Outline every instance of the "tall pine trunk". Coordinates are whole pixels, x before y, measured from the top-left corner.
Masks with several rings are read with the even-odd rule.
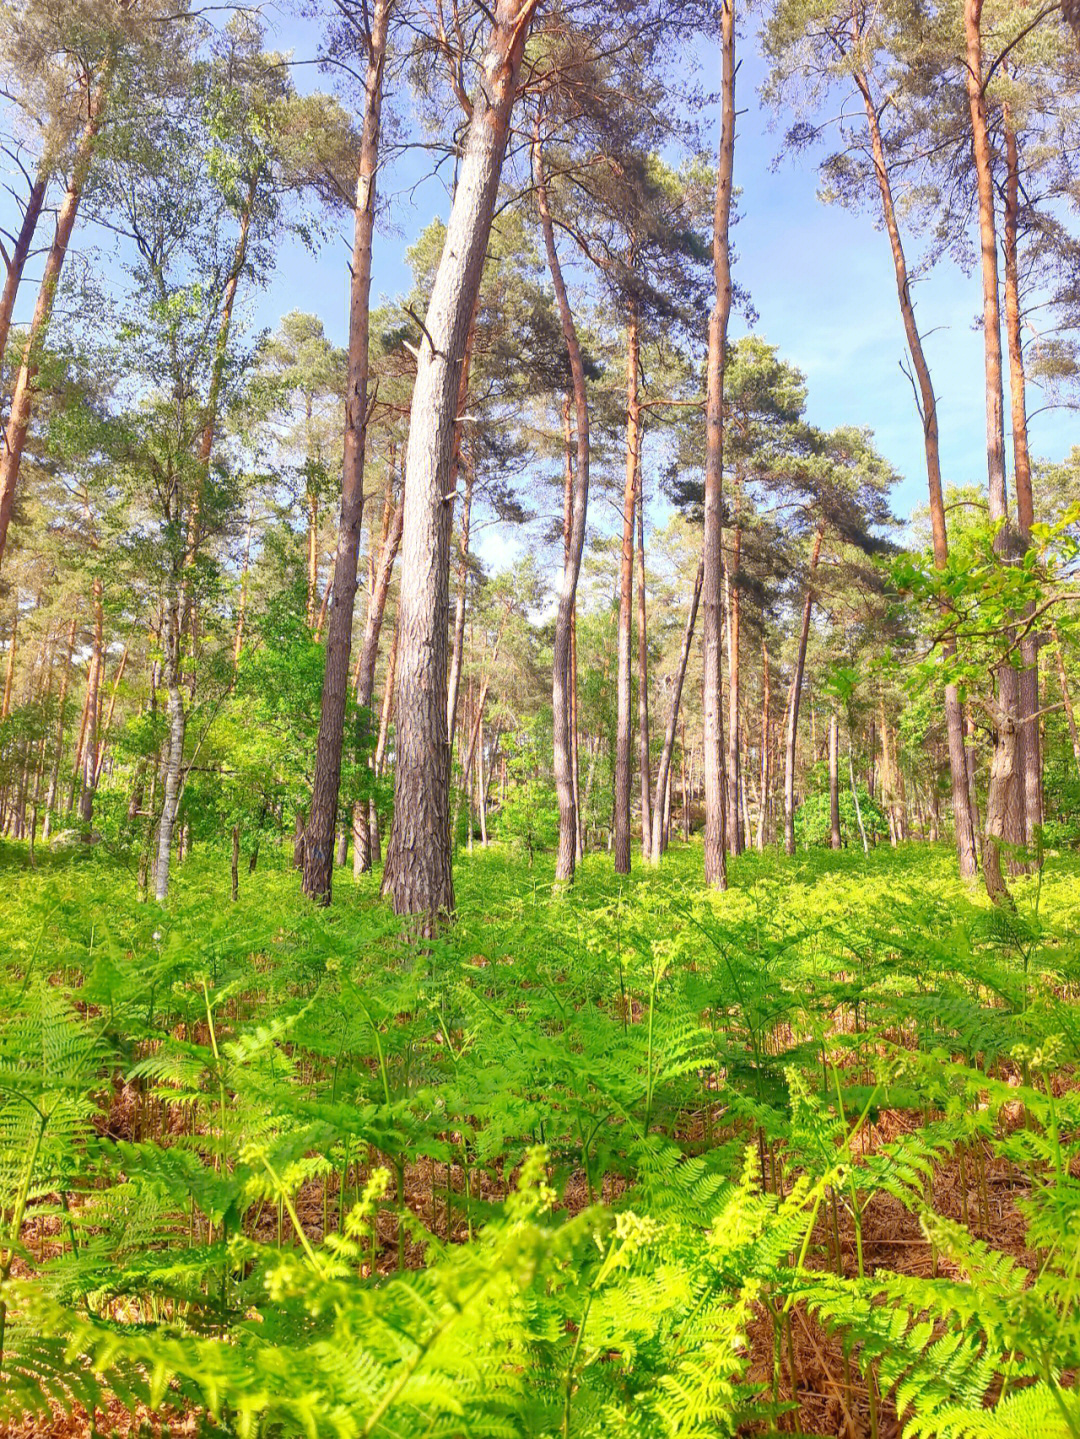
[[[395,779],[395,816],[383,881],[397,913],[423,913],[431,926],[437,914],[454,910],[449,803],[449,756],[446,720],[446,666],[449,567],[448,497],[462,360],[476,305],[522,59],[537,0],[527,0],[519,10],[513,0],[497,0],[481,72],[485,78],[475,97],[444,244],[428,307],[412,399],[404,506]]]
[[[476,475],[475,457],[472,448],[461,440],[460,447],[464,462],[465,483],[462,499],[457,595],[455,605],[454,628],[448,686],[447,713],[448,745],[452,759],[456,729],[460,686],[463,663],[464,641],[469,572],[469,550],[472,502]]]
[[[155,899],[163,904],[168,893],[172,839],[176,821],[182,782],[183,757],[186,732],[186,715],[182,690],[181,659],[181,610],[180,585],[177,579],[164,607],[163,622],[163,679],[167,694],[169,723],[164,770],[164,790],[158,837],[158,853],[155,874]]]
[[[638,629],[638,700],[640,789],[641,793],[642,855],[647,861],[651,855],[651,840],[650,789],[651,767],[648,696],[648,647],[645,573],[643,484],[639,457],[639,471],[637,488],[638,566],[638,594],[637,607]],[[662,790],[657,807],[661,812],[661,829],[663,796]]]
[[[668,722],[658,768],[654,802],[652,810],[652,833],[650,857],[653,864],[659,863],[666,841],[661,816],[661,800],[670,785],[671,764],[685,678],[703,584],[704,563],[702,559],[698,564],[679,657],[672,684]],[[685,752],[683,758],[684,789],[685,793]]]
[[[374,0],[368,49],[361,142],[355,206],[355,228],[350,287],[350,327],[342,490],[333,579],[334,603],[328,617],[325,661],[312,797],[305,839],[303,891],[325,905],[331,898],[335,835],[338,809],[345,710],[349,675],[355,595],[364,501],[364,468],[369,406],[369,309],[383,83],[391,0]]]
[[[640,474],[640,408],[638,390],[640,355],[639,317],[636,299],[631,298],[628,309],[626,375],[626,444],[622,523],[622,545],[620,558],[617,651],[617,709],[614,790],[614,866],[616,873],[629,874],[631,865],[630,802],[632,761],[631,730],[632,669],[631,650],[633,570],[636,498]]]
[[[939,434],[936,395],[915,314],[909,278],[880,127],[877,102],[864,71],[856,70],[854,78],[863,98],[882,213],[891,246],[899,305],[918,389],[920,418],[923,430],[935,566],[941,570],[947,566],[948,546],[941,476]],[[946,684],[944,696],[953,813],[959,872],[967,880],[973,880],[978,872],[974,822],[968,800],[963,718],[957,685]],[[943,646],[946,662],[955,655],[955,644],[950,638]],[[860,38],[853,22],[853,40]]]
[[[735,131],[735,55],[734,0],[721,0],[723,74],[722,79],[722,117],[713,223],[713,258],[715,298],[708,329],[702,597],[703,615],[703,677],[705,816],[704,872],[707,885],[727,889],[722,741],[722,514],[724,381],[728,328],[732,302],[730,237]]]
[[[785,852],[789,855],[795,854],[794,812],[796,745],[801,694],[814,596],[814,579],[820,556],[825,522],[820,522],[816,530],[811,554],[787,718],[784,803],[785,835]]]
[[[21,223],[7,266],[4,286],[0,298],[0,371],[2,371],[18,291],[46,195],[50,173],[51,158],[47,150],[41,157],[35,179],[28,195]]]
[[[728,685],[727,768],[727,845],[729,853],[736,855],[742,851],[742,836],[739,813],[740,767],[739,727],[740,679],[739,657],[741,604],[739,573],[741,554],[741,528],[739,508],[740,480],[736,473],[734,484],[734,521],[730,567],[725,571],[725,586],[727,625]]]

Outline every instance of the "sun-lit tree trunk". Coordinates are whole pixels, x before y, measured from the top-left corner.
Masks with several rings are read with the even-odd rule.
[[[369,310],[383,84],[391,0],[374,0],[371,13],[355,206],[355,224],[350,286],[350,324],[342,488],[333,576],[334,603],[329,615],[319,728],[310,811],[305,838],[303,891],[325,905],[331,898],[335,836],[338,808],[344,724],[364,498],[364,469],[369,410]]]
[[[851,744],[851,738],[849,734],[849,752],[848,757],[849,779],[855,812],[864,854],[869,854],[869,847],[857,790]]]
[[[40,159],[35,179],[27,197],[19,230],[7,262],[5,281],[0,297],[0,372],[3,367],[17,295],[45,199],[52,166],[52,155],[47,149]]]
[[[671,687],[669,714],[657,774],[654,804],[652,808],[652,833],[650,857],[653,864],[659,863],[666,841],[664,836],[662,823],[658,823],[661,813],[661,800],[670,782],[671,763],[681,706],[682,695],[703,583],[703,558],[698,564],[686,620],[680,652]],[[683,758],[683,776],[685,789],[685,752]]]
[[[559,815],[559,837],[556,861],[556,881],[572,880],[581,845],[577,785],[577,765],[575,745],[576,685],[576,659],[574,638],[576,594],[586,529],[590,471],[589,415],[584,366],[575,322],[562,273],[548,201],[538,115],[532,135],[532,166],[544,243],[572,379],[576,444],[576,464],[567,445],[567,496],[569,503],[564,519],[564,563],[557,607],[552,669],[553,741],[553,765]],[[569,406],[564,420],[569,431]]]
[[[727,889],[722,740],[722,588],[723,554],[722,517],[724,379],[728,330],[732,301],[730,232],[736,114],[735,109],[735,53],[734,0],[721,0],[722,57],[722,113],[713,222],[713,259],[715,299],[708,327],[702,595],[703,619],[703,677],[705,810],[704,873],[708,886]]]
[[[93,158],[112,80],[114,57],[110,54],[96,86],[88,98],[87,115],[72,163],[69,180],[58,210],[53,240],[47,258],[18,374],[15,381],[0,463],[0,565],[2,561],[14,503],[22,457],[33,413],[38,365],[50,321],[64,263]]]
[[[810,558],[794,672],[791,687],[787,719],[785,763],[784,813],[785,825],[785,852],[789,855],[795,854],[794,814],[796,749],[800,703],[811,617],[814,600],[814,579],[819,561],[824,531],[824,521],[816,529]]]
[[[637,616],[638,628],[638,702],[640,790],[641,794],[642,855],[647,861],[651,855],[652,817],[650,811],[650,790],[651,768],[648,693],[648,648],[644,537],[644,509],[643,486],[639,458],[639,472],[637,486],[637,532],[638,578]],[[660,812],[661,828],[663,791],[661,791],[657,808]]]
[[[765,838],[765,827],[771,781],[770,766],[770,727],[771,673],[766,638],[762,635],[762,697],[760,775],[760,797],[755,844],[758,851],[763,852]]]
[[[97,761],[100,738],[98,726],[99,700],[104,664],[104,633],[103,588],[100,576],[95,575],[92,584],[92,601],[94,620],[91,663],[88,682],[89,692],[87,704],[88,727],[84,749],[82,779],[79,807],[80,820],[85,827],[84,838],[89,841],[98,768]]]
[[[742,851],[741,829],[739,820],[740,758],[739,729],[740,679],[739,657],[741,604],[739,573],[741,554],[740,477],[737,472],[734,478],[734,517],[730,567],[726,569],[724,579],[726,600],[728,672],[727,779],[727,845],[730,854],[737,855]]]
[[[1034,515],[1026,404],[1026,377],[1022,342],[1019,279],[1018,235],[1020,200],[1020,165],[1018,144],[1008,104],[1003,106],[1007,169],[1004,216],[1005,314],[1009,361],[1009,380],[1018,534],[1021,549],[1028,549]],[[1018,744],[1024,799],[1025,842],[1032,847],[1043,816],[1042,759],[1038,720],[1034,718],[1039,711],[1038,648],[1036,636],[1030,631],[1019,641],[1023,665],[1018,678],[1019,719]]]
[[[989,517],[1000,526],[995,542],[996,552],[1008,563],[1014,558],[1015,544],[1008,513],[1004,449],[1004,411],[1001,332],[992,150],[989,132],[984,85],[981,34],[982,0],[964,0],[965,73],[978,195],[978,223],[982,273]],[[1024,838],[1024,795],[1017,762],[1019,691],[1018,674],[1007,661],[997,666],[996,745],[988,789],[983,867],[987,893],[994,902],[1010,900],[1001,869],[1001,844],[1020,845]]]
[[[640,479],[640,413],[639,390],[640,345],[638,302],[632,297],[628,306],[627,328],[625,477],[622,516],[622,544],[620,557],[617,647],[617,708],[614,790],[614,867],[616,873],[628,874],[631,866],[630,801],[632,761],[631,728],[632,675],[631,646],[633,597],[633,570],[637,487]]]
[[[1051,630],[1055,651],[1059,684],[1070,735],[1071,744],[1078,774],[1080,778],[1080,737],[1066,671],[1063,652],[1055,623],[1051,623]]]
[[[396,912],[426,914],[430,927],[438,913],[453,911],[452,847],[449,826],[449,756],[446,721],[446,668],[449,562],[448,498],[461,367],[476,305],[524,49],[537,0],[526,0],[520,8],[511,0],[497,0],[481,72],[486,77],[474,101],[443,248],[428,307],[412,398],[404,505],[395,778],[395,815],[383,881]]]
[[[448,745],[452,757],[456,729],[460,684],[463,665],[464,640],[469,576],[469,548],[472,504],[476,472],[475,460],[472,446],[462,440],[461,450],[465,480],[463,492],[460,523],[459,554],[453,637],[448,683],[447,713]]]
[[[155,899],[164,904],[168,893],[172,839],[181,791],[183,759],[186,731],[186,714],[182,690],[181,657],[181,599],[179,579],[175,579],[163,609],[163,679],[168,698],[168,716],[169,722],[164,769],[163,799],[158,836],[158,852],[155,873]]]
[[[854,77],[864,102],[884,223],[890,242],[900,309],[918,390],[920,418],[923,430],[935,567],[945,569],[948,558],[947,534],[941,476],[939,434],[936,395],[916,318],[904,250],[898,224],[890,176],[880,130],[878,106],[865,72],[856,68]],[[962,713],[957,685],[951,684],[945,686],[944,703],[949,755],[951,789],[958,863],[961,876],[972,881],[978,872],[974,824],[967,795]],[[944,646],[946,661],[955,656],[955,645],[950,639]],[[853,19],[853,39],[858,40],[858,31]]]
[[[11,713],[14,676],[18,634],[18,595],[16,591],[11,629],[9,637],[7,661],[2,706],[0,710],[0,719],[6,720]]]
[[[828,756],[830,815],[830,847],[834,850],[839,850],[841,846],[840,813],[839,808],[839,726],[837,714],[834,712],[829,715],[828,734]]]
[[[98,741],[94,780],[95,788],[99,784],[111,732],[112,722],[120,686],[122,682],[129,654],[129,644],[125,643],[111,690],[108,708],[102,725]]]
[[[57,726],[52,765],[45,800],[45,816],[42,835],[44,841],[50,836],[53,812],[57,802],[60,769],[63,755],[66,714],[66,704],[70,680],[73,654],[78,621],[77,616],[73,615],[69,627],[66,651],[58,698]]]

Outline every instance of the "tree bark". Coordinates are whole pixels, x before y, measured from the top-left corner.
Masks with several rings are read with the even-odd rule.
[[[784,808],[785,828],[785,851],[789,856],[795,854],[794,811],[795,762],[799,711],[811,616],[814,598],[813,583],[820,555],[824,531],[824,522],[820,522],[816,531],[811,554],[794,672],[791,689],[786,740]]]
[[[310,813],[305,838],[303,891],[323,905],[330,903],[333,871],[333,845],[337,822],[345,709],[349,674],[355,595],[364,501],[364,469],[369,407],[369,318],[376,188],[384,72],[391,0],[374,0],[368,50],[362,130],[355,207],[355,227],[350,290],[350,329],[342,490],[333,578],[334,603],[329,615],[319,729]]]
[[[638,710],[639,732],[639,765],[641,798],[642,856],[647,861],[651,858],[652,818],[650,811],[650,790],[651,768],[648,693],[648,648],[645,573],[643,484],[639,458],[639,471],[637,487],[638,567],[638,593],[637,608],[638,630]],[[663,790],[660,790],[657,806],[662,829]]]
[[[919,411],[923,430],[935,566],[940,569],[947,567],[948,545],[941,476],[939,434],[936,395],[916,319],[907,267],[878,117],[878,109],[865,72],[856,69],[854,78],[864,100],[875,172],[886,230],[889,237],[900,309],[919,394]],[[948,743],[952,801],[959,870],[962,877],[972,881],[978,872],[973,816],[968,803],[963,736],[963,718],[957,685],[949,684],[945,686],[944,703]],[[943,646],[946,662],[955,655],[955,645],[950,639]],[[859,38],[853,23],[855,41]]]
[[[449,756],[446,721],[446,664],[449,558],[448,494],[461,366],[476,305],[522,59],[537,0],[527,0],[519,10],[513,0],[497,0],[482,69],[484,80],[474,102],[443,248],[428,307],[412,399],[405,496],[395,777],[395,815],[383,881],[397,913],[425,914],[430,929],[439,913],[453,911],[452,847],[449,826]]]
[[[103,608],[103,588],[100,576],[95,576],[92,583],[94,623],[87,706],[88,726],[83,758],[82,786],[80,792],[79,813],[84,829],[84,839],[89,843],[98,768],[98,754],[101,741],[98,722],[100,692],[104,665]]]
[[[735,55],[734,0],[721,0],[723,72],[722,83],[722,116],[713,222],[713,258],[715,297],[708,330],[702,601],[703,609],[703,672],[705,811],[704,875],[709,886],[727,889],[721,712],[722,620],[721,612],[723,559],[722,536],[723,422],[725,361],[732,296],[729,231],[732,199],[735,128]]]
[[[555,294],[572,379],[576,438],[576,467],[567,446],[567,483],[569,506],[564,519],[564,564],[557,609],[553,656],[552,687],[553,723],[553,763],[559,818],[559,835],[555,876],[557,881],[572,881],[581,846],[576,749],[576,650],[574,630],[576,594],[586,529],[591,454],[588,405],[584,367],[574,318],[567,294],[548,203],[538,116],[533,128],[532,147],[533,174],[548,266]]]
[[[673,679],[668,720],[657,773],[655,796],[652,812],[651,863],[658,864],[666,843],[661,820],[662,808],[661,801],[670,783],[671,763],[680,711],[682,694],[703,584],[703,558],[697,568],[678,661]],[[683,770],[685,791],[685,753]]]
[[[45,801],[46,812],[42,835],[43,840],[48,840],[51,830],[52,813],[57,801],[59,774],[63,756],[65,724],[65,709],[70,680],[72,660],[78,620],[73,615],[69,627],[66,654],[58,699],[57,728],[53,761]]]
[[[2,561],[13,508],[23,452],[32,418],[39,358],[51,318],[59,282],[82,196],[89,173],[112,79],[114,57],[110,54],[98,83],[89,97],[87,117],[80,137],[67,187],[58,211],[54,236],[47,259],[18,375],[15,382],[0,463],[0,566]]]
[[[632,759],[631,738],[631,702],[632,692],[631,637],[633,593],[633,570],[636,498],[640,474],[640,409],[638,387],[640,360],[639,316],[636,299],[631,298],[628,308],[626,376],[626,446],[617,648],[617,710],[614,788],[614,867],[616,873],[629,874],[631,865],[630,804]]]
[[[472,447],[462,441],[460,447],[464,460],[465,485],[462,497],[459,544],[458,587],[455,606],[453,641],[448,682],[447,714],[448,748],[452,759],[456,727],[463,657],[469,570],[469,549],[471,522],[471,511],[476,472],[475,459]]]
[[[760,775],[760,800],[756,833],[756,847],[759,853],[764,849],[766,814],[768,804],[771,779],[770,772],[770,717],[771,683],[770,666],[766,640],[763,634],[762,641],[762,711],[761,734]]]
[[[730,568],[725,570],[725,583],[727,627],[728,676],[727,776],[727,845],[729,854],[736,855],[742,851],[741,831],[739,819],[739,793],[740,759],[739,730],[740,677],[739,660],[741,600],[739,586],[739,575],[741,552],[741,528],[739,508],[740,478],[737,472],[734,478],[734,520]]]
[[[17,295],[45,199],[51,171],[51,157],[47,150],[41,157],[35,179],[27,198],[20,227],[7,267],[3,290],[0,294],[0,372],[2,370]]]
[[[834,850],[841,849],[841,838],[839,800],[839,728],[837,715],[834,711],[829,717],[828,734],[828,754],[830,813],[830,847]]]
[[[985,98],[981,38],[982,0],[964,0],[965,73],[978,193],[978,217],[983,293],[983,314],[989,511],[991,520],[1000,524],[994,548],[1007,564],[1014,558],[1014,543],[1008,512],[1004,451],[1004,412],[1001,333],[992,158]],[[990,776],[983,857],[984,878],[989,897],[999,903],[1008,894],[1001,872],[1001,843],[1021,845],[1024,838],[1024,796],[1016,761],[1019,690],[1018,675],[1007,660],[997,666],[997,742]]]
[[[855,812],[863,848],[865,854],[869,854],[869,846],[863,820],[860,802],[858,796],[851,747],[851,739],[849,735],[849,778]]]
[[[2,708],[0,708],[0,719],[6,720],[11,713],[15,660],[17,649],[18,623],[18,593],[16,589],[15,596],[15,603],[9,640]]]
[[[168,893],[172,837],[178,810],[186,729],[186,716],[181,685],[181,613],[180,586],[177,582],[164,607],[163,641],[164,657],[163,676],[168,698],[169,731],[167,743],[164,776],[164,791],[158,838],[158,854],[155,872],[155,897],[158,903],[164,903]]]

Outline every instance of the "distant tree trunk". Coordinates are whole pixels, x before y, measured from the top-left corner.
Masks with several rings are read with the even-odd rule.
[[[1063,705],[1065,710],[1078,777],[1080,777],[1080,738],[1067,676],[1061,644],[1057,631],[1056,623],[1051,622],[1051,632],[1055,650],[1059,682]]]
[[[74,614],[69,625],[66,653],[58,699],[57,728],[52,766],[45,801],[46,811],[42,834],[43,841],[47,841],[51,831],[53,812],[57,802],[59,774],[63,756],[66,713],[66,703],[70,680],[73,653],[78,621]]]
[[[333,871],[333,840],[337,823],[344,723],[364,499],[364,469],[369,407],[369,309],[383,83],[391,0],[373,0],[355,207],[355,229],[350,288],[350,328],[342,491],[333,577],[334,605],[329,614],[319,730],[310,814],[305,837],[303,891],[322,904],[330,903]]]
[[[824,522],[820,522],[816,530],[810,559],[794,673],[791,688],[786,739],[785,784],[784,798],[785,851],[789,856],[795,854],[794,812],[795,770],[798,720],[811,616],[814,599],[814,578],[819,560],[824,531]]]
[[[1011,121],[1010,107],[1005,103],[1003,111],[1007,166],[1004,220],[1005,312],[1009,359],[1011,413],[1019,545],[1023,551],[1029,547],[1034,516],[1026,405],[1026,380],[1021,331],[1018,250],[1020,167],[1017,139]],[[1038,644],[1036,635],[1030,631],[1019,641],[1023,665],[1018,678],[1019,725],[1018,730],[1018,750],[1024,796],[1025,843],[1034,847],[1037,830],[1043,819],[1042,760],[1038,720]]]
[[[376,785],[382,771],[388,740],[390,718],[394,700],[398,642],[398,628],[395,624],[388,656],[378,737],[373,758],[373,780]],[[368,814],[368,835],[371,863],[379,862],[381,849],[376,798],[373,792]],[[357,869],[357,856],[354,830],[354,877],[363,872]]]
[[[163,678],[168,697],[169,728],[164,769],[164,791],[158,838],[158,854],[155,872],[155,899],[164,904],[168,893],[172,839],[179,802],[186,731],[186,715],[182,690],[181,661],[181,615],[180,586],[177,580],[164,606],[163,641],[164,655]]]
[[[555,875],[557,881],[572,880],[581,845],[576,746],[576,666],[575,621],[576,593],[586,528],[591,452],[588,403],[584,367],[575,322],[565,286],[548,203],[538,115],[533,129],[532,146],[533,173],[548,266],[552,279],[572,379],[576,438],[576,467],[569,450],[569,405],[564,419],[567,432],[567,496],[569,504],[564,517],[564,563],[556,616],[552,677],[553,731],[553,765],[559,815],[559,836]]]
[[[497,0],[481,72],[485,78],[474,102],[444,244],[427,311],[412,399],[405,495],[395,778],[395,816],[384,873],[384,885],[396,912],[426,914],[429,929],[439,913],[453,911],[452,847],[448,822],[449,770],[446,718],[446,664],[449,563],[448,493],[461,365],[477,300],[523,54],[537,0]]]
[[[704,559],[698,564],[678,662],[675,671],[671,691],[668,721],[657,773],[650,857],[653,864],[659,863],[665,844],[662,822],[658,822],[662,811],[661,801],[670,783],[671,763],[686,671],[696,622],[703,582]],[[683,758],[683,778],[685,791],[685,752]]]
[[[94,623],[91,662],[89,675],[87,708],[88,726],[83,758],[83,769],[79,808],[81,822],[85,826],[84,839],[89,842],[98,767],[97,761],[100,738],[98,720],[102,677],[104,664],[103,609],[103,588],[100,576],[95,576],[92,583]]]
[[[94,786],[99,784],[111,731],[116,702],[120,685],[122,682],[129,654],[129,645],[125,643],[110,694],[108,709],[100,729],[95,763]]]
[[[45,199],[51,171],[52,158],[47,149],[40,159],[36,176],[27,198],[21,225],[7,265],[5,282],[0,299],[0,370],[2,370],[17,295]]]
[[[977,760],[975,748],[976,732],[973,718],[969,712],[965,721],[965,762],[968,786],[969,803],[977,835],[981,835],[981,828],[979,816],[978,794],[976,768]]]
[[[739,819],[740,757],[739,734],[740,673],[739,660],[741,600],[739,586],[739,574],[741,554],[740,491],[740,477],[737,471],[734,478],[734,521],[730,569],[725,570],[725,584],[727,627],[728,677],[727,776],[727,840],[729,853],[736,855],[742,851],[741,831]]]
[[[637,488],[637,511],[639,576],[637,609],[638,627],[638,688],[639,764],[641,799],[642,855],[647,861],[651,856],[652,827],[653,819],[650,813],[651,750],[650,741],[648,695],[648,646],[645,574],[643,485],[639,459],[639,474]],[[662,830],[663,789],[661,790],[657,807]]]
[[[864,854],[869,854],[869,847],[856,785],[850,738],[849,735],[849,778],[853,801]]]
[[[900,308],[919,393],[919,411],[923,429],[935,566],[944,570],[948,559],[947,533],[941,478],[939,435],[936,396],[916,319],[905,256],[898,224],[888,167],[880,130],[877,104],[864,71],[856,70],[854,77],[863,98],[883,216],[892,252]],[[962,877],[972,881],[978,873],[974,822],[968,801],[963,736],[963,718],[957,685],[951,684],[945,686],[944,703],[948,742],[952,800],[959,870]],[[942,647],[947,661],[955,655],[955,644],[950,638]],[[857,25],[853,19],[853,40],[859,40]]]
[[[87,115],[72,164],[70,178],[58,211],[54,236],[47,259],[18,374],[15,381],[0,463],[0,565],[2,561],[14,503],[21,462],[33,411],[38,364],[51,317],[64,262],[92,161],[112,79],[114,56],[110,54],[98,84],[89,98]]]
[[[239,888],[239,873],[240,835],[239,826],[234,824],[231,833],[232,844],[231,853],[231,900],[234,904],[238,900]]]
[[[580,754],[577,645],[576,603],[571,624],[571,747],[572,779],[575,815],[576,862],[580,862],[584,854],[584,815],[580,789]]]
[[[452,760],[456,729],[460,684],[462,671],[469,571],[469,549],[472,503],[476,471],[475,458],[472,446],[463,442],[460,447],[464,458],[465,487],[463,492],[460,526],[460,545],[458,571],[458,586],[455,607],[453,640],[448,681],[447,715],[448,745]]]
[[[5,720],[9,717],[12,705],[13,683],[18,631],[18,594],[16,590],[15,602],[9,639],[6,672],[2,708],[0,712],[0,719]]]
[[[631,298],[628,308],[626,378],[627,395],[626,418],[626,450],[622,540],[620,564],[617,657],[617,713],[614,788],[614,872],[625,874],[631,872],[630,801],[632,760],[631,739],[631,709],[632,687],[631,642],[634,543],[637,488],[640,476],[640,407],[638,389],[640,358],[639,316],[636,299]]]
[[[1008,515],[1004,449],[1004,412],[1001,335],[992,153],[987,117],[982,58],[981,21],[983,0],[964,0],[965,68],[978,195],[978,216],[982,269],[989,513],[991,520],[1000,523],[994,549],[1007,563],[1013,561],[1015,546]],[[997,737],[988,793],[983,865],[987,893],[994,902],[1006,901],[1008,894],[1001,872],[1001,844],[1022,845],[1024,837],[1024,794],[1017,763],[1017,728],[1019,717],[1019,685],[1017,673],[1006,660],[997,666]]]
[[[830,845],[833,850],[839,850],[841,846],[840,813],[839,808],[839,729],[837,716],[834,711],[829,717],[828,734],[828,754],[830,809]]]
[[[306,620],[309,630],[314,631],[316,620],[316,598],[318,590],[318,545],[319,499],[317,492],[313,488],[308,492],[307,543],[307,583]]]
[[[705,815],[704,870],[707,885],[727,889],[723,787],[722,726],[722,516],[724,375],[732,293],[729,235],[732,197],[735,132],[735,55],[734,0],[721,0],[723,70],[722,85],[722,120],[713,221],[713,257],[715,296],[708,332],[703,548],[703,672]]]
[[[233,651],[234,671],[238,665],[242,652],[247,601],[248,580],[253,523],[253,518],[249,515],[245,536],[245,543],[241,575],[241,583]]]
[[[770,666],[766,640],[763,634],[762,641],[762,711],[761,734],[760,775],[760,799],[756,835],[756,847],[759,852],[763,852],[765,835],[765,825],[771,781],[770,768],[770,717],[771,683]]]

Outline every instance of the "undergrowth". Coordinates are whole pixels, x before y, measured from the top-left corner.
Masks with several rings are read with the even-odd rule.
[[[1071,1083],[1080,1044],[1080,879],[1074,859],[1052,859],[1009,916],[989,910],[952,878],[952,855],[936,848],[735,860],[726,896],[702,895],[696,847],[673,848],[662,868],[619,881],[605,856],[587,858],[573,892],[553,893],[549,868],[497,849],[461,858],[456,923],[434,940],[412,941],[377,899],[377,876],[338,885],[332,911],[308,907],[284,861],[256,871],[229,905],[227,864],[211,853],[181,868],[168,912],[134,902],[135,883],[106,853],[42,856],[36,869],[14,845],[0,850],[6,949],[0,985],[0,1426],[73,1408],[197,1413],[207,1432],[269,1436],[689,1436],[810,1432],[927,1436],[1079,1436],[1080,1090]],[[829,1420],[807,1403],[814,1388],[830,1394]]]

